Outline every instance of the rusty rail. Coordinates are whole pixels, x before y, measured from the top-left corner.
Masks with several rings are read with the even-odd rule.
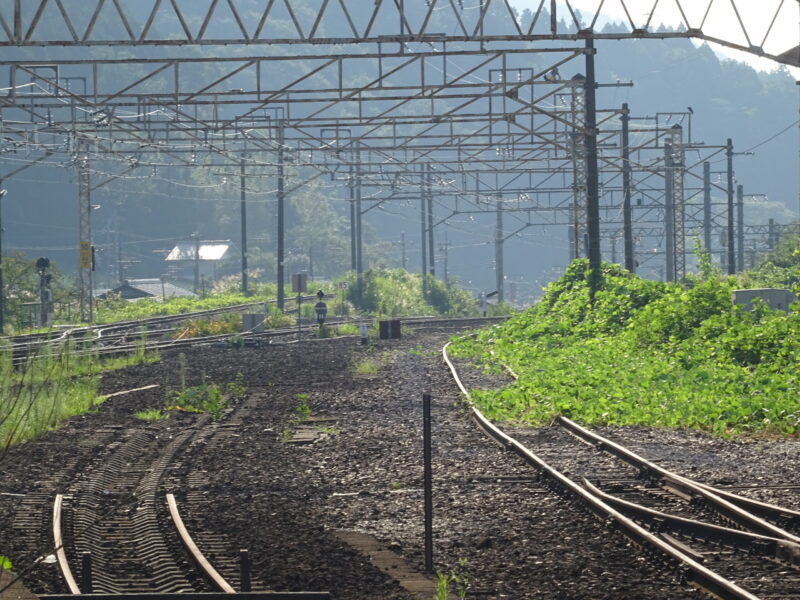
[[[688,581],[697,587],[723,600],[759,600],[754,595],[699,563],[692,557],[646,530],[577,483],[571,480],[552,467],[518,441],[503,432],[483,415],[472,402],[468,391],[462,383],[455,367],[447,353],[450,342],[442,350],[444,360],[471,409],[476,422],[483,431],[507,449],[515,453],[536,469],[553,484],[566,494],[581,501],[585,507],[602,520],[609,520],[617,525],[624,535],[641,547],[654,551],[682,570]]]

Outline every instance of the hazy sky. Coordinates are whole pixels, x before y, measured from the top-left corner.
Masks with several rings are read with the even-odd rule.
[[[780,8],[764,48],[767,52],[779,54],[800,44],[800,3],[796,0],[754,0],[735,0],[735,4],[750,36],[750,42],[757,46],[761,45],[778,8]],[[730,0],[682,0],[681,4],[691,25],[697,27],[701,23],[710,3],[711,7],[703,27],[704,33],[726,40],[748,45]],[[673,0],[660,0],[656,14],[650,24],[656,26],[661,23],[676,25],[682,22],[677,2]],[[714,48],[733,59],[747,62],[757,68],[767,70],[775,68],[775,62],[720,47]],[[638,26],[645,19],[654,4],[654,0],[627,0],[626,5],[631,12],[631,17]],[[628,22],[621,0],[604,0],[602,12],[613,20]],[[584,19],[591,18],[600,4],[600,0],[572,0],[572,6],[582,11]],[[521,10],[527,8],[535,11],[542,0],[511,0],[511,4]],[[560,18],[568,19],[570,15],[563,2],[558,2],[564,11]],[[551,3],[547,0],[545,6]]]

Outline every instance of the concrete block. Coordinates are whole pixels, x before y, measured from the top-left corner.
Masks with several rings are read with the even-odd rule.
[[[265,331],[265,326],[264,324],[267,314],[251,313],[243,313],[243,332],[248,332],[261,333]]]
[[[734,290],[732,293],[732,304],[737,305],[741,305],[747,310],[752,310],[754,299],[759,298],[769,307],[774,310],[780,310],[788,313],[789,306],[792,302],[797,301],[797,297],[791,290],[775,288],[761,288],[757,289],[746,289]]]

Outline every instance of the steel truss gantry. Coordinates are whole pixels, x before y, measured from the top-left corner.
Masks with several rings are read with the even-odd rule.
[[[706,40],[799,67],[800,46],[785,48],[786,23],[796,23],[797,0],[766,0],[758,22],[744,22],[738,9],[744,0],[661,0],[644,12],[630,0],[603,0],[580,16],[572,1],[541,0],[529,14],[517,16],[507,0],[475,0],[477,10],[466,10],[461,0],[431,0],[411,6],[409,0],[378,0],[366,4],[360,0],[307,0],[302,7],[287,0],[0,0],[0,78],[10,84],[0,100],[0,144],[42,156],[63,155],[79,170],[81,208],[89,192],[139,169],[172,165],[277,178],[279,211],[288,192],[286,168],[314,170],[319,175],[352,171],[360,184],[390,185],[390,194],[412,183],[421,170],[448,175],[448,189],[473,177],[477,195],[494,196],[496,209],[508,213],[505,194],[527,174],[534,189],[572,171],[565,211],[573,210],[573,254],[580,255],[584,230],[599,217],[598,191],[588,150],[597,146],[600,169],[616,169],[621,179],[635,157],[621,155],[610,140],[621,133],[607,125],[620,111],[596,111],[586,105],[588,86],[570,75],[588,66],[595,39],[693,38]],[[642,160],[638,181],[620,184],[629,208],[631,190],[653,198],[643,205],[662,213],[675,260],[668,276],[678,278],[685,272],[685,232],[690,189],[683,184],[692,171],[683,161],[689,144],[674,132],[656,136],[664,163]],[[602,10],[624,13],[624,31],[605,33],[595,30]],[[126,48],[126,57],[98,57],[93,47]],[[90,182],[91,166],[102,163],[115,166],[98,181]],[[54,59],[55,45],[76,49],[72,54]],[[588,245],[599,261],[599,232]],[[632,223],[625,222],[626,249],[632,242]],[[648,173],[663,183],[647,191]],[[81,242],[90,231],[81,211]],[[278,280],[282,290],[284,265],[279,251]],[[679,23],[677,30],[659,28],[660,22]],[[464,184],[454,197],[470,196]],[[482,180],[494,178],[494,190]]]

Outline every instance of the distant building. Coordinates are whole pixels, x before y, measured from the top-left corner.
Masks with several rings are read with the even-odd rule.
[[[128,279],[121,285],[117,287],[99,294],[97,297],[103,300],[111,295],[119,295],[122,299],[129,300],[135,300],[143,298],[153,298],[159,301],[176,297],[196,297],[195,293],[160,279]]]
[[[166,262],[180,266],[181,276],[188,279],[193,279],[196,261],[197,264],[198,277],[216,279],[216,266],[227,254],[231,246],[230,241],[202,241],[198,242],[192,241],[180,242],[171,250],[165,259]]]

